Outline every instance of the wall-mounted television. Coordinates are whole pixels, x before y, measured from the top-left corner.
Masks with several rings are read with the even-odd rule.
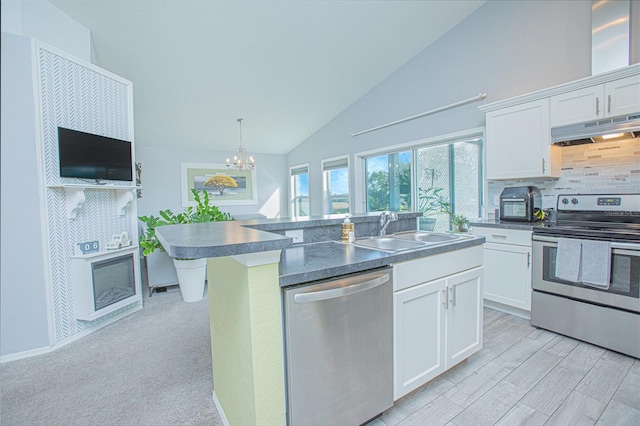
[[[131,142],[60,127],[58,127],[58,131],[60,176],[94,180],[98,182],[105,180],[133,181],[132,157],[132,146]]]

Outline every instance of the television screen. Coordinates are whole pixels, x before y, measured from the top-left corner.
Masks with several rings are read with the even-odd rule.
[[[131,142],[59,127],[58,129],[60,177],[71,177],[95,180],[109,180],[132,181],[132,157]]]

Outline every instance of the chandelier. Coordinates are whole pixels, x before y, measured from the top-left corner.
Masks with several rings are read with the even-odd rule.
[[[226,165],[229,169],[233,168],[237,170],[245,170],[243,169],[253,170],[255,167],[255,161],[253,157],[248,155],[246,150],[242,144],[242,118],[238,118],[237,120],[240,126],[240,146],[237,154],[233,158],[233,162],[231,163],[229,158],[226,159]]]

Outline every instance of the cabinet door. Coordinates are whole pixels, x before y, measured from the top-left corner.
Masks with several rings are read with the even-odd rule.
[[[550,146],[549,103],[549,98],[488,112],[486,116],[487,179],[510,179],[544,177],[559,177],[561,172],[560,164],[561,160],[559,147]]]
[[[610,82],[605,84],[606,107],[606,116],[616,116],[636,113],[640,112],[640,75],[637,75]]]
[[[447,279],[448,299],[446,334],[446,365],[447,369],[465,359],[482,348],[483,340],[482,326],[483,316],[482,296],[483,288],[483,268],[481,267],[452,276]]]
[[[446,293],[445,280],[440,279],[394,293],[394,400],[398,399],[445,371],[444,333]]]
[[[581,123],[603,117],[605,112],[604,97],[604,86],[598,85],[550,97],[550,115],[551,127],[563,126],[572,124]]]
[[[484,298],[496,302],[528,311],[531,309],[531,248],[506,244],[484,243],[484,266],[485,270],[484,293]]]

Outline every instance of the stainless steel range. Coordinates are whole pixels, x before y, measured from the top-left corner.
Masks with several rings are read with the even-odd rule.
[[[636,357],[640,359],[640,193],[628,194],[571,194],[557,196],[557,223],[534,228],[532,239],[533,261],[531,324]]]

